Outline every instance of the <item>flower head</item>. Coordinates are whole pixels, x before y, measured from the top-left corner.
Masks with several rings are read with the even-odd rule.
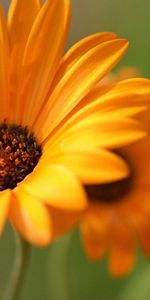
[[[149,154],[150,148],[150,138],[149,136],[140,141],[117,150],[118,154],[119,155],[124,158],[130,169],[129,177],[113,182],[104,184],[90,185],[86,185],[85,187],[89,200],[89,205],[87,210],[84,214],[81,221],[81,232],[83,244],[87,255],[92,259],[99,259],[103,257],[106,252],[108,254],[110,274],[118,276],[123,275],[129,272],[135,262],[137,238],[139,240],[146,254],[150,255],[150,242],[149,238],[150,232],[150,224],[149,219],[150,207],[149,203],[150,193],[150,180],[149,176],[150,164]],[[147,120],[148,112],[142,114],[142,119]]]
[[[38,0],[12,0],[10,5],[7,22],[5,19],[2,10],[0,10],[0,91],[1,95],[0,130],[0,225],[1,232],[7,217],[28,242],[42,246],[46,245],[52,240],[52,217],[55,216],[55,222],[60,210],[72,217],[73,224],[77,212],[80,213],[87,205],[86,197],[80,181],[86,184],[99,182],[104,183],[120,179],[128,175],[129,169],[123,159],[116,154],[109,151],[111,147],[117,148],[143,137],[145,133],[138,122],[131,118],[136,112],[146,106],[150,93],[150,85],[149,80],[137,79],[121,82],[107,89],[99,85],[98,89],[93,88],[113,67],[123,55],[128,45],[128,41],[118,38],[114,33],[98,33],[82,40],[70,49],[64,57],[62,55],[67,35],[70,16],[70,0],[48,0],[43,4]],[[58,219],[63,221],[63,215]]]

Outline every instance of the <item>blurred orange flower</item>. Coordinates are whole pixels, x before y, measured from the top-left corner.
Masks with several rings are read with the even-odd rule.
[[[102,88],[93,91],[94,86],[107,74],[123,55],[128,45],[128,41],[118,38],[114,33],[98,33],[82,40],[70,49],[62,59],[62,55],[69,27],[70,5],[70,0],[47,0],[43,5],[37,0],[12,0],[10,6],[8,14],[8,22],[6,22],[2,10],[0,10],[0,86],[1,98],[0,123],[0,228],[1,232],[7,217],[28,242],[42,246],[48,245],[52,238],[52,218],[59,215],[57,209],[69,214],[82,211],[87,205],[86,197],[83,189],[80,184],[80,180],[87,184],[99,182],[104,183],[120,179],[127,175],[129,170],[123,159],[116,154],[109,151],[111,147],[117,148],[143,137],[145,133],[138,122],[131,118],[138,110],[142,110],[150,96],[150,80],[138,79],[123,81],[108,89]],[[63,227],[63,214],[61,224],[57,228]]]
[[[112,275],[119,276],[128,273],[131,269],[135,261],[137,240],[139,240],[146,254],[150,255],[150,224],[149,220],[150,212],[150,182],[149,178],[150,162],[149,152],[150,150],[150,137],[149,135],[140,141],[121,148],[117,151],[120,156],[124,158],[130,169],[129,175],[125,178],[112,183],[92,185],[86,185],[85,187],[89,200],[89,205],[87,210],[82,217],[81,226],[81,232],[83,244],[87,255],[92,259],[101,259],[108,252],[109,266],[109,270]],[[139,117],[145,122],[148,130],[148,113],[150,117],[150,110]],[[149,120],[149,130],[150,128],[150,118]]]

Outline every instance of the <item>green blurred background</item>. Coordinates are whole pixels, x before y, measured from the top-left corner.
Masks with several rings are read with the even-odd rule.
[[[75,230],[57,241],[47,249],[38,249],[34,248],[32,252],[30,268],[25,285],[22,298],[20,300],[108,300],[150,300],[150,261],[146,260],[139,250],[138,253],[137,264],[133,271],[126,277],[118,279],[110,277],[107,271],[107,260],[105,259],[101,262],[93,262],[86,259],[80,245],[80,240],[78,230]],[[149,35],[150,23],[150,19],[149,15],[150,9],[150,0],[128,0],[124,1],[118,0],[72,0],[73,9],[72,22],[67,48],[83,37],[92,33],[100,31],[114,31],[122,37],[128,38],[130,42],[130,48],[119,66],[124,65],[135,66],[139,68],[144,76],[149,76],[150,72],[149,68],[150,64],[150,39]],[[4,289],[7,284],[15,249],[13,233],[8,225],[0,241],[0,300]],[[10,1],[1,0],[6,12]]]

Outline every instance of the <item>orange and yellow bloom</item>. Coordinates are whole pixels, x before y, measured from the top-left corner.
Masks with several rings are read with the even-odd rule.
[[[100,85],[100,81],[110,71],[123,55],[127,48],[128,42],[112,33],[98,33],[82,40],[74,46],[63,57],[63,51],[69,27],[70,11],[70,0],[48,0],[43,4],[38,0],[12,0],[10,6],[8,14],[8,20],[5,20],[2,9],[0,12],[0,91],[1,95],[0,128],[0,228],[1,232],[5,222],[8,218],[16,228],[29,242],[42,246],[47,245],[54,235],[52,223],[55,216],[56,227],[60,228],[56,221],[60,211],[63,225],[63,215],[68,214],[70,218],[75,212],[79,213],[86,208],[87,202],[86,196],[80,182],[87,184],[100,182],[104,183],[120,179],[128,175],[129,169],[123,159],[116,154],[109,151],[112,147],[116,149],[145,136],[145,132],[138,121],[131,119],[133,115],[146,107],[150,94],[150,81],[145,79],[133,79],[120,82],[107,88]],[[68,227],[72,226],[68,219]],[[72,217],[72,223],[76,222]],[[98,87],[94,88],[98,82]]]
[[[150,146],[150,138],[148,137],[141,141],[120,149],[121,156],[123,156],[130,167],[130,175],[126,178],[112,183],[87,186],[85,188],[89,197],[89,206],[82,219],[81,224],[81,234],[86,253],[91,258],[96,260],[102,258],[104,254],[108,254],[109,263],[109,269],[112,275],[123,275],[129,272],[135,262],[137,240],[140,240],[146,253],[150,254],[150,226],[149,222],[150,208],[150,180],[149,176],[150,162],[149,156]]]

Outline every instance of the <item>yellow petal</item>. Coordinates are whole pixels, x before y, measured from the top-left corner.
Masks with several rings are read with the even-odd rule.
[[[32,126],[38,113],[39,113],[51,84],[54,75],[58,66],[63,51],[66,38],[68,30],[68,25],[70,10],[69,0],[47,0],[42,7],[34,24],[31,31],[25,51],[23,62],[24,71],[23,82],[23,87],[22,95],[25,102],[26,108],[24,112],[23,123]]]
[[[89,91],[97,81],[105,75],[118,61],[126,50],[128,44],[126,40],[116,39],[111,41],[105,42],[97,46],[90,50],[77,61],[65,75],[59,83],[47,102],[43,111],[40,115],[37,123],[35,126],[35,131],[39,132],[39,127],[41,131],[41,140],[47,137],[48,135],[59,123],[81,100]]]
[[[115,149],[126,145],[132,142],[134,142],[146,136],[147,134],[142,127],[141,123],[132,119],[125,119],[120,115],[108,113],[103,115],[103,114],[98,117],[90,117],[78,123],[71,127],[70,127],[59,135],[55,137],[50,139],[50,142],[45,145],[45,150],[47,150],[47,154],[51,155],[52,142],[61,152],[63,148],[65,150],[69,149],[74,151],[75,149],[90,148],[100,146],[98,147],[103,147],[111,149]]]
[[[101,110],[101,115],[102,113],[104,117],[106,115],[109,119],[109,115],[112,119],[112,117],[123,117],[121,118],[132,117],[138,115],[141,113],[146,112],[148,110],[148,106],[146,105],[135,105],[127,107],[123,107],[118,105],[118,107],[111,107],[105,108]],[[97,112],[92,113],[94,114],[90,114],[91,116],[98,117],[98,116],[100,113],[99,111]]]
[[[71,116],[64,122],[63,127],[65,128],[70,126],[73,124],[78,122],[88,116],[106,112],[115,112],[119,115],[118,109],[133,109],[133,115],[135,114],[134,107],[138,107],[143,109],[143,106],[148,105],[150,98],[150,80],[141,78],[136,79],[130,79],[119,82],[112,85],[102,86],[100,85],[91,91],[79,104],[74,110]],[[130,115],[131,117],[131,110]],[[124,113],[125,115],[125,110]]]
[[[126,107],[126,106],[130,105],[137,105],[141,104],[142,105],[149,104],[150,98],[150,81],[149,79],[139,78],[132,78],[134,79],[129,79],[121,81],[116,84],[111,88],[109,92],[102,95],[100,95],[100,101],[102,106],[106,101],[106,105],[120,105],[120,104]],[[99,90],[100,92],[100,87]]]
[[[11,96],[11,102],[12,110],[15,104],[14,112],[13,110],[10,118],[12,123],[18,121],[17,117],[18,117],[19,110],[22,106],[21,98],[19,96],[19,86],[21,78],[20,79],[22,68],[22,61],[27,40],[32,27],[34,21],[40,9],[40,0],[12,0],[9,8],[8,17],[8,24],[10,40],[11,51],[10,70],[10,74]]]
[[[34,196],[38,198],[45,203],[54,207],[67,210],[81,210],[85,208],[87,203],[84,191],[80,184],[73,174],[68,170],[64,167],[59,165],[48,165],[48,161],[42,163],[21,183],[21,187],[26,191],[30,193]]]
[[[10,190],[6,190],[1,192],[0,193],[0,234],[1,234],[5,223],[8,216],[9,205],[10,203],[11,198],[11,194]]]
[[[71,169],[74,173],[78,175],[81,180],[85,183],[104,183],[117,180],[118,179],[123,178],[128,175],[129,170],[125,162],[120,158],[116,155],[112,153],[105,150],[99,149],[89,149],[83,148],[83,149],[60,152],[50,158],[51,163],[57,163],[63,165],[69,169]]]
[[[119,106],[123,107],[141,105],[146,105],[149,103],[150,99],[150,81],[149,79],[139,78],[135,78],[133,79],[129,79],[121,81],[111,86],[101,87],[100,85],[99,87],[95,89],[94,94],[92,91],[84,102],[85,109],[91,110],[92,106],[94,106],[95,106],[95,110],[101,107],[102,108],[106,107],[111,109],[113,107]],[[90,105],[92,105],[90,106],[86,106],[86,103]]]
[[[10,213],[10,217],[13,224],[25,239],[29,242],[36,245],[41,246],[47,246],[51,240],[52,235],[51,230],[51,222],[50,217],[47,210],[41,202],[40,202],[28,193],[17,187],[14,191],[13,200],[11,203]]]
[[[4,119],[8,118],[8,109],[10,109],[9,104],[9,94],[8,83],[9,79],[8,77],[9,55],[9,51],[8,34],[5,20],[1,6],[0,7],[0,97],[1,101],[0,118],[1,123],[2,121],[3,123]]]

